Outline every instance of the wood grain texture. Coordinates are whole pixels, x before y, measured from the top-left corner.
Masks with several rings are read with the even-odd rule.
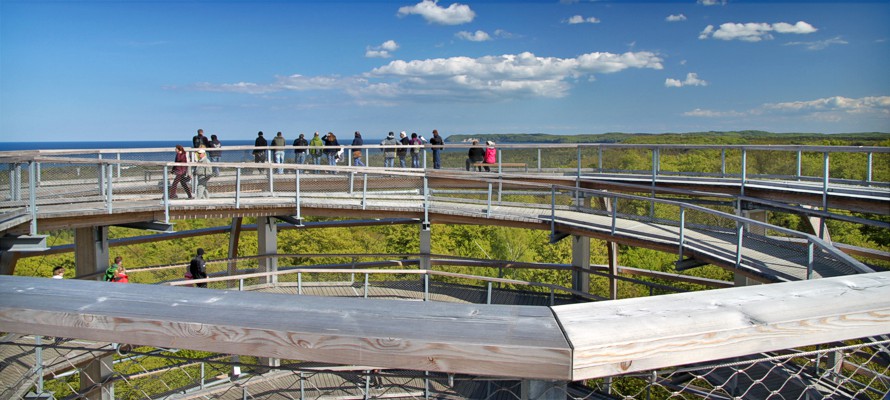
[[[485,375],[567,380],[570,376],[571,351],[550,309],[546,307],[450,304],[446,303],[327,298],[131,284],[0,276],[0,331],[48,335],[170,348],[183,348],[225,353],[310,361]]]
[[[890,272],[884,272],[842,277],[726,289],[606,302],[567,305],[552,307],[573,348],[573,380],[595,378],[771,351],[890,333]]]

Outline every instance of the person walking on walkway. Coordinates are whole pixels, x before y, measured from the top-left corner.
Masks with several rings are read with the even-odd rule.
[[[184,165],[177,165],[172,167],[172,171],[175,177],[171,186],[169,189],[169,198],[174,199],[178,198],[176,192],[177,188],[177,184],[181,185],[185,191],[189,199],[192,199],[191,190],[187,182],[192,178],[188,174],[188,167]],[[186,153],[182,145],[176,145],[176,154],[174,162],[179,163],[187,163],[188,161]]]
[[[190,261],[189,268],[189,273],[192,275],[193,279],[203,279],[208,277],[206,270],[206,263],[203,257],[205,253],[203,248],[198,248],[195,257]],[[207,282],[194,284],[197,287],[207,288]]]
[[[205,153],[205,149],[199,149],[197,152],[197,163],[202,164],[195,168],[195,174],[197,179],[197,183],[195,192],[197,199],[208,199],[209,197],[208,183],[213,175],[213,168],[209,165],[211,164]]]

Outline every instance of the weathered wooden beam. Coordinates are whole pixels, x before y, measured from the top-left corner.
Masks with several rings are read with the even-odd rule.
[[[573,348],[573,380],[589,379],[694,363],[890,333],[890,271],[850,276],[678,294],[604,302],[576,304],[552,307]]]
[[[571,376],[571,350],[550,309],[546,307],[460,304],[429,302],[398,302],[368,299],[329,298],[146,285],[6,276],[0,276],[0,331],[67,337],[168,348],[183,348],[231,354],[345,364],[509,377],[566,380]]]

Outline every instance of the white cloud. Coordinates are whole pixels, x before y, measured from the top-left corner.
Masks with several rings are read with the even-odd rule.
[[[352,96],[353,101],[362,104],[390,105],[403,101],[462,99],[460,100],[477,101],[534,97],[564,98],[576,82],[592,81],[594,74],[616,73],[631,68],[663,70],[661,57],[651,52],[628,52],[621,54],[598,52],[588,53],[572,58],[540,57],[528,52],[517,54],[477,57],[456,57],[418,60],[394,60],[359,76],[348,77],[330,76],[308,77],[297,74],[278,78],[270,84],[246,82],[231,84],[217,84],[203,83],[195,85],[195,89],[205,91],[242,93],[258,95],[284,91],[341,90]]]
[[[674,15],[673,14],[666,17],[666,21],[669,22],[677,22],[686,21],[687,17],[683,14],[680,14]]]
[[[424,0],[413,6],[406,6],[399,8],[397,15],[401,17],[414,14],[419,15],[429,22],[444,25],[457,25],[471,22],[475,17],[475,12],[471,10],[468,5],[453,3],[447,8],[438,6],[438,0]]]
[[[369,80],[390,80],[392,84],[384,86],[387,94],[397,92],[403,95],[425,95],[433,93],[443,96],[480,98],[478,97],[496,97],[504,95],[538,97],[565,97],[571,87],[569,80],[600,73],[614,73],[630,68],[662,69],[661,59],[653,53],[645,52],[617,54],[609,53],[589,53],[573,58],[539,57],[526,52],[514,55],[486,56],[477,58],[457,57],[407,61],[395,60],[364,75]]]
[[[706,81],[699,79],[696,73],[688,73],[686,79],[682,81],[675,79],[670,78],[666,79],[665,84],[666,87],[672,87],[695,86],[707,86],[708,84]]]
[[[886,119],[890,119],[890,96],[873,96],[858,98],[849,98],[841,96],[835,96],[813,100],[775,103],[767,103],[747,111],[720,111],[697,109],[683,113],[684,116],[713,118],[758,116],[770,114],[777,116],[792,117],[830,122],[840,122],[850,118],[861,118],[867,115],[877,116]]]
[[[698,4],[706,6],[723,5],[727,5],[727,0],[697,0],[697,4]]]
[[[802,42],[789,42],[784,45],[791,46],[802,46],[809,50],[822,50],[826,48],[831,45],[845,45],[849,43],[839,37],[828,39],[820,41]]]
[[[580,15],[575,15],[562,22],[566,23],[571,24],[594,23],[593,24],[601,22],[600,20],[594,17],[588,17],[586,18]]]
[[[466,31],[461,31],[456,33],[455,36],[461,39],[471,41],[478,42],[492,40],[491,36],[487,33],[478,29],[477,31],[473,33]]]
[[[496,30],[495,30],[494,34],[496,37],[508,39],[516,36],[510,32],[507,31],[502,29],[498,29]]]
[[[715,30],[713,25],[709,25],[699,34],[699,39],[706,39],[710,37],[722,40],[739,40],[751,42],[756,42],[773,39],[772,33],[790,34],[808,34],[818,31],[815,27],[803,21],[799,21],[795,24],[781,23],[772,24],[766,23],[727,23],[721,24],[719,28]]]
[[[399,48],[399,45],[393,40],[388,40],[380,45],[372,47],[370,46],[366,48],[365,57],[370,58],[388,58],[393,57],[391,53]]]

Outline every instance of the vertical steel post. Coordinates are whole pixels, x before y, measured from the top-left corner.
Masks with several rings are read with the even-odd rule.
[[[603,148],[600,144],[600,146],[598,146],[598,169],[599,173],[603,173]]]
[[[37,394],[44,394],[44,385],[43,372],[44,368],[43,357],[42,352],[43,354],[42,336],[36,334],[35,339],[35,374],[37,377],[37,382],[35,390]]]
[[[807,245],[807,280],[812,279],[814,263],[814,243],[812,240],[808,240]]]
[[[368,298],[368,294],[369,288],[368,289],[369,283],[369,273],[366,272],[364,275],[364,283],[363,287],[364,293],[363,297],[366,299]]]
[[[165,165],[162,172],[163,180],[163,201],[164,207],[165,221],[164,222],[169,224],[170,219],[169,218],[169,208],[170,204],[169,193],[169,175],[167,170],[167,166]]]
[[[30,235],[37,235],[37,219],[36,188],[36,177],[35,173],[37,164],[34,160],[29,163],[29,204],[31,217],[30,226]]]
[[[429,301],[429,273],[425,271],[424,276],[424,301]]]
[[[298,272],[297,274],[298,282],[298,295],[302,295],[303,294],[302,289],[302,272]]]
[[[741,148],[741,173],[740,192],[740,196],[745,196],[745,186],[747,178],[746,179],[747,173],[747,152],[745,148]]]
[[[682,261],[684,252],[685,228],[685,207],[680,206],[680,210],[679,241],[679,257],[678,261]]]
[[[542,162],[541,157],[542,153],[541,148],[538,148],[537,151],[537,168],[538,172],[541,172],[542,170]]]
[[[827,151],[823,153],[823,164],[822,207],[822,211],[828,212],[828,199],[827,195],[828,191],[829,181],[830,168],[829,167],[830,163],[829,152]],[[824,239],[825,231],[827,230],[826,221],[825,217],[820,218],[819,235],[819,239]]]
[[[301,169],[297,167],[296,171],[295,186],[295,192],[296,214],[296,218],[301,221],[302,217],[301,216]]]
[[[611,235],[614,236],[616,232],[617,216],[617,196],[613,196],[612,201],[613,202],[611,220]]]
[[[236,173],[235,196],[235,209],[240,208],[240,197],[241,175],[241,167],[237,167],[236,169]]]
[[[121,153],[119,152],[117,153],[116,154],[116,159],[118,162],[116,166],[116,172],[117,178],[120,178],[121,176],[121,162],[120,164],[121,158]]]
[[[582,158],[581,150],[581,146],[577,144],[577,165],[576,178],[580,180],[581,174],[582,163],[581,156]]]
[[[492,282],[488,281],[490,282],[487,282],[487,289],[486,304],[491,304],[492,298]]]
[[[725,178],[726,172],[726,148],[722,148],[721,151],[721,178]]]
[[[868,151],[867,156],[867,164],[866,179],[866,183],[870,185],[872,183],[873,159],[873,153]]]
[[[551,188],[551,239],[552,241],[555,237],[555,185],[552,185]]]
[[[744,231],[744,225],[741,221],[737,221],[737,229],[736,227],[737,234],[737,247],[736,254],[735,267],[738,268],[741,264],[743,243]]]
[[[502,172],[502,151],[501,149],[497,149],[497,154],[498,170],[498,174],[501,174]]]
[[[113,175],[114,171],[111,165],[109,164],[107,169],[106,192],[106,205],[107,213],[110,214],[114,211],[112,209],[113,197]]]
[[[802,162],[802,151],[798,149],[797,153],[796,168],[796,177],[799,182],[801,179],[801,174],[802,168],[801,170]]]
[[[367,205],[367,192],[368,174],[366,173],[364,174],[363,175],[363,180],[362,201],[362,210],[365,210]]]

